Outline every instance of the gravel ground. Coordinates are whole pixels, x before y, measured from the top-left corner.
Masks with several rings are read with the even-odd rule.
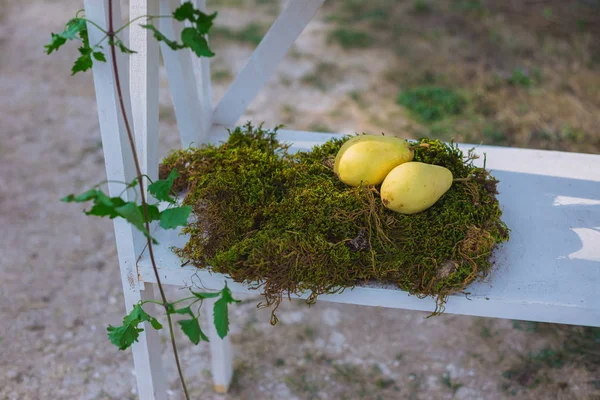
[[[111,222],[85,217],[76,206],[58,202],[64,194],[80,191],[105,178],[91,73],[69,76],[70,65],[77,51],[73,46],[51,57],[43,56],[42,45],[80,5],[79,1],[35,1],[8,6],[6,1],[0,21],[0,92],[4,95],[0,115],[0,224],[3,230],[0,251],[0,399],[137,399],[131,353],[118,351],[106,341],[105,326],[118,323],[125,313]],[[548,340],[515,328],[512,321],[447,315],[425,320],[426,313],[319,303],[309,309],[303,302],[284,303],[279,312],[281,324],[269,326],[269,311],[255,309],[259,298],[253,296],[234,309],[232,339],[236,356],[234,384],[227,396],[212,393],[207,345],[189,346],[180,336],[183,364],[194,399],[502,399],[507,397],[529,399],[571,399],[600,398],[586,382],[592,380],[585,368],[575,364],[547,372],[544,383],[534,388],[515,387],[501,374],[528,354],[548,346]],[[270,83],[248,114],[255,121],[277,122],[277,113],[265,105],[268,99],[287,95],[279,81]],[[169,98],[166,92],[161,95],[162,149],[173,147],[177,142],[175,124],[168,110]],[[182,399],[172,358],[163,335],[165,368],[170,380],[170,399]],[[224,58],[236,71],[249,50],[232,47],[223,50]],[[333,102],[334,94],[315,99],[314,93],[298,93],[316,108]],[[320,26],[318,20],[298,44],[300,48],[309,46]],[[293,62],[287,60],[278,74],[293,77]],[[219,96],[224,87],[216,86],[214,96]],[[176,289],[169,291],[171,298],[177,295]]]

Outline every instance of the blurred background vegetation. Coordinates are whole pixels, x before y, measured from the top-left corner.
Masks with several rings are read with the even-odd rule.
[[[298,69],[309,60],[312,66],[301,76],[279,73],[279,85],[290,87],[288,98],[300,90],[313,90],[318,95],[336,100],[321,112],[305,110],[295,101],[278,105],[279,121],[292,128],[331,131],[363,130],[415,137],[426,136],[462,142],[594,153],[600,151],[600,73],[600,0],[526,0],[510,1],[474,0],[350,0],[338,1],[328,0],[299,42],[305,41],[309,46],[294,46],[286,59],[296,60]],[[232,46],[255,47],[281,8],[279,0],[209,0],[209,8],[221,11],[213,37],[216,49]],[[237,73],[221,61],[213,71],[213,77],[224,84]]]

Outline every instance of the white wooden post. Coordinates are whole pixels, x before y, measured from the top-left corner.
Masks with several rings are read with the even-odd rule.
[[[205,299],[203,306],[208,322],[208,336],[210,341],[211,361],[211,369],[213,381],[213,387],[216,393],[226,393],[229,388],[233,375],[233,354],[231,344],[229,339],[229,335],[222,339],[218,336],[213,320],[213,310],[214,304],[217,299]]]
[[[93,71],[101,134],[103,143],[107,179],[115,181],[130,182],[136,175],[131,151],[116,92],[115,79],[110,50],[105,45],[106,63],[94,61]],[[118,218],[113,221],[127,313],[140,300],[153,298],[152,288],[149,283],[140,287],[136,265],[137,258],[143,249],[143,237],[125,219]],[[161,400],[166,399],[166,385],[162,365],[158,334],[149,324],[145,323],[138,342],[132,346],[136,377],[140,399]],[[84,4],[87,18],[108,30],[108,0],[85,0]],[[92,25],[88,23],[89,39],[92,44],[99,42],[105,35]],[[122,79],[121,84],[128,116],[131,122],[128,81]],[[113,20],[116,27],[121,25],[119,2],[115,1],[113,5]],[[109,186],[110,196],[117,196],[123,188],[122,184],[111,182]],[[126,58],[119,53],[117,60],[119,72],[124,71],[122,76],[128,77],[125,66]],[[126,200],[132,193],[125,193]]]
[[[201,129],[198,136],[199,143],[204,143],[208,141],[210,129],[212,125],[212,115],[213,111],[212,102],[212,95],[210,62],[210,58],[204,57],[200,58],[193,56],[192,59],[193,66],[198,87],[198,93],[200,105],[199,116]],[[194,0],[197,8],[206,13],[206,0]]]
[[[196,55],[192,55],[190,51],[174,51],[161,41],[160,47],[167,73],[170,90],[183,148],[187,148],[192,144],[198,145],[201,141],[201,133],[203,129],[201,121],[201,112],[202,108],[200,103],[192,59]],[[181,42],[181,32],[184,27],[183,23],[170,18],[163,18],[159,27],[161,31],[167,38]],[[177,0],[160,0],[160,15],[170,15],[181,2]]]

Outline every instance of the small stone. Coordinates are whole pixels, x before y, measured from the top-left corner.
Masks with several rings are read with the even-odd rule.
[[[328,308],[324,310],[322,317],[324,323],[329,326],[334,326],[338,324],[340,322],[341,318],[341,314],[339,310],[332,308]]]

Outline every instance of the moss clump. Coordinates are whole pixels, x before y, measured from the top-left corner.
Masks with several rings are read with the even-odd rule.
[[[231,132],[228,141],[217,147],[212,145],[174,152],[165,159],[161,169],[163,175],[175,167],[182,176],[175,184],[188,190],[184,202],[192,207],[197,220],[183,229],[191,238],[184,248],[175,250],[180,257],[199,267],[230,275],[235,280],[263,290],[267,305],[277,306],[289,293],[310,292],[309,302],[321,294],[338,292],[346,288],[371,281],[391,283],[415,295],[436,297],[438,306],[434,313],[441,312],[447,295],[462,291],[475,279],[485,277],[491,267],[489,258],[495,245],[508,239],[508,229],[500,219],[501,211],[496,196],[496,181],[485,169],[473,167],[471,153],[465,158],[457,147],[435,140],[423,139],[414,144],[429,144],[415,148],[415,160],[447,167],[455,177],[472,177],[468,182],[456,182],[436,204],[424,212],[412,215],[402,215],[384,208],[376,187],[347,187],[336,178],[332,169],[334,156],[347,138],[333,139],[309,152],[288,153],[287,147],[276,140],[276,130],[268,131],[248,125]]]

